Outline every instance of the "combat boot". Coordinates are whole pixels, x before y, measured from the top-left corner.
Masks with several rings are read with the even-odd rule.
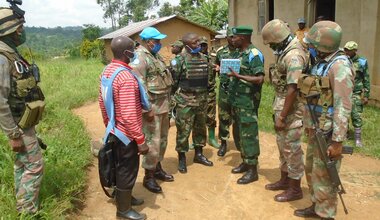
[[[154,176],[155,170],[151,170],[145,169],[145,175],[143,181],[143,186],[150,191],[154,193],[160,193],[162,192],[162,188],[160,187],[156,181]]]
[[[247,167],[247,171],[242,177],[238,179],[237,183],[240,184],[246,184],[257,181],[258,180],[257,165],[246,165]]]
[[[219,142],[215,139],[215,128],[213,128],[209,127],[208,130],[208,144],[213,147],[215,148],[219,148],[221,146],[217,143]]]
[[[290,179],[289,177],[289,188],[283,192],[279,194],[274,197],[274,200],[278,202],[282,202],[293,201],[298,200],[303,198],[303,194],[302,190],[300,186],[301,180],[299,179],[300,180]]]
[[[196,146],[195,148],[194,146],[195,152],[193,162],[196,163],[197,163],[207,166],[213,166],[213,162],[208,160],[203,154],[203,151],[202,147],[198,146]]]
[[[243,173],[247,171],[248,169],[247,163],[246,165],[243,161],[239,166],[232,169],[231,172],[232,173],[236,174],[239,173]]]
[[[184,152],[178,152],[178,161],[179,159],[178,168],[179,172],[183,173],[187,173],[186,158],[186,156]]]
[[[227,148],[227,141],[225,140],[221,140],[221,144],[219,149],[217,153],[218,156],[222,157],[226,154]]]
[[[361,128],[355,128],[355,143],[356,147],[363,147],[363,145],[361,139]]]
[[[115,194],[116,201],[116,205],[117,209],[116,216],[120,218],[132,220],[144,220],[146,219],[146,215],[138,212],[131,208],[132,191],[130,190],[126,190],[116,189],[116,196]]]
[[[160,162],[158,162],[156,168],[156,170],[154,176],[155,178],[166,182],[170,182],[174,181],[174,177],[171,175],[165,172],[162,167]]]
[[[289,187],[289,182],[288,173],[283,171],[281,171],[281,176],[280,180],[274,183],[272,183],[265,185],[265,189],[274,191],[279,190],[287,190]]]
[[[320,217],[316,214],[315,209],[315,204],[314,202],[311,206],[304,209],[298,209],[294,211],[294,215],[299,217],[310,218],[316,218]]]

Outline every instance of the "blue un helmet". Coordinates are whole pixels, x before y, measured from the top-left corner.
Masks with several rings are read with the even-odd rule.
[[[160,33],[156,28],[152,27],[146,27],[148,28],[144,28],[143,31],[138,35],[140,36],[142,40],[155,39],[159,40],[163,39],[167,37],[167,35]]]

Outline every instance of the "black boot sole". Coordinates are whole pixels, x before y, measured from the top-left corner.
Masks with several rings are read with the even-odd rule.
[[[203,164],[201,165],[208,166],[213,166],[213,162],[209,161],[209,163],[202,161],[197,160],[193,160],[194,163]]]

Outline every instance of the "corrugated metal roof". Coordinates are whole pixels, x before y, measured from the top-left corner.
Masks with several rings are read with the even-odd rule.
[[[119,36],[128,36],[128,37],[132,35],[142,31],[144,28],[156,25],[157,24],[171,19],[176,17],[181,20],[185,21],[208,30],[216,35],[218,33],[209,28],[195,23],[188,20],[177,15],[172,15],[170,16],[153,19],[149,19],[144,21],[133,23],[127,26],[110,33],[103,36],[98,39],[112,39]]]

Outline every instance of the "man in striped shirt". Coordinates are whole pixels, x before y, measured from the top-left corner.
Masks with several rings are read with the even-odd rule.
[[[125,36],[121,36],[113,39],[111,43],[111,47],[114,57],[111,63],[103,70],[102,78],[109,78],[113,75],[115,71],[121,67],[126,68],[118,73],[112,82],[115,128],[111,133],[108,140],[113,142],[112,147],[116,171],[116,194],[117,216],[126,219],[145,219],[147,215],[139,213],[131,208],[132,190],[136,180],[139,168],[139,154],[145,154],[149,151],[145,141],[145,137],[142,128],[142,107],[138,80],[131,72],[132,68],[128,64],[135,58],[134,50],[135,46],[133,40]],[[104,123],[107,126],[110,120],[106,111],[106,104],[104,98],[106,94],[102,94],[106,90],[100,89],[99,101]],[[119,135],[114,134],[117,129],[131,141],[128,145],[124,144],[122,140],[120,140]]]

